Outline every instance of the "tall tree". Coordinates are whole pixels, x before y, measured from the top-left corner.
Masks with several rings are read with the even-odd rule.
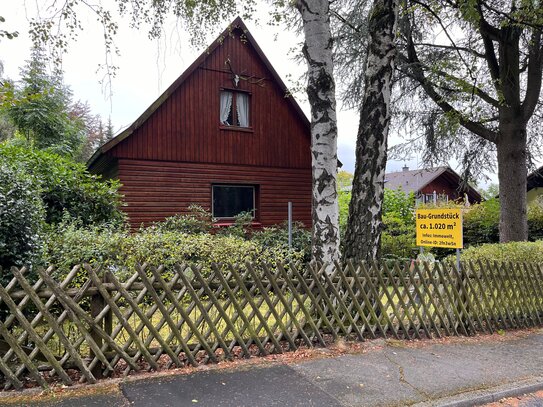
[[[44,62],[45,57],[42,50],[36,48],[32,50],[31,58],[21,70],[21,80],[16,83],[6,81],[2,87],[1,98],[1,113],[5,113],[19,133],[33,146],[40,149],[48,149],[61,154],[76,157],[81,149],[84,135],[82,121],[70,115],[71,101],[71,90],[63,84],[61,74],[57,72],[51,74],[47,72]]]
[[[423,142],[412,143],[410,147],[417,149],[425,147],[430,159],[458,156],[468,173],[492,162],[491,158],[495,153],[497,158],[501,210],[500,217],[500,242],[527,240],[526,192],[527,162],[530,158],[530,146],[534,147],[540,143],[540,131],[533,121],[541,119],[543,112],[540,96],[543,70],[543,46],[542,42],[543,8],[538,0],[405,0],[404,5],[405,17],[401,25],[403,41],[400,69],[404,75],[414,82],[412,96],[408,99],[418,101],[423,107],[421,113],[412,123],[412,127],[425,127]]]
[[[313,187],[312,212],[313,225],[312,234],[312,258],[330,264],[339,259],[339,214],[336,179],[337,173],[337,129],[335,87],[333,72],[333,43],[330,26],[330,8],[329,0],[304,1],[300,0],[296,4],[301,16],[305,40],[303,51],[308,67],[307,95],[311,108],[311,138]]]
[[[364,84],[356,148],[356,161],[352,192],[344,244],[344,259],[371,260],[379,258],[382,226],[382,211],[384,188],[384,180],[387,156],[387,143],[391,113],[390,107],[396,46],[395,42],[397,19],[399,4],[398,0],[374,0],[369,16],[368,30],[369,36],[366,64],[364,71]]]

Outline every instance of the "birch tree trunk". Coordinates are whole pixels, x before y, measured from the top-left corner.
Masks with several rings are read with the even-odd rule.
[[[308,75],[307,94],[311,109],[312,192],[312,260],[331,263],[339,259],[339,212],[337,200],[336,178],[337,174],[337,132],[335,86],[333,74],[332,48],[333,44],[330,27],[329,0],[298,0],[296,5],[301,15],[305,40],[303,50],[308,66]]]
[[[344,259],[363,260],[373,260],[379,258],[382,226],[382,207],[384,191],[384,180],[387,155],[387,142],[390,119],[390,105],[393,69],[396,52],[395,43],[395,36],[399,3],[398,0],[374,0],[369,19],[369,30],[370,38],[365,73],[365,84],[356,147],[356,160],[349,214],[344,244]]]

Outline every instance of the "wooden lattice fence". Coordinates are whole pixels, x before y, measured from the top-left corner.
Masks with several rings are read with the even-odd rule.
[[[270,265],[247,264],[243,266],[214,265],[210,270],[180,265],[172,269],[142,265],[121,282],[114,272],[88,266],[76,267],[60,280],[52,267],[47,270],[12,269],[13,279],[5,287],[0,285],[0,370],[5,388],[22,388],[27,381],[45,387],[53,380],[70,386],[75,380],[93,383],[100,377],[124,374],[139,370],[177,367],[293,350],[301,346],[324,346],[339,337],[361,340],[378,337],[413,338],[461,335],[541,325],[543,317],[543,271],[538,264],[462,264],[461,269],[449,264],[355,264],[336,265],[329,275],[322,266]]]

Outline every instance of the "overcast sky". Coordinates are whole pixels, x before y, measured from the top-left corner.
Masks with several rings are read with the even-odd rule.
[[[121,54],[114,57],[113,64],[118,66],[117,76],[112,80],[112,98],[100,82],[104,73],[98,69],[105,59],[102,30],[91,14],[81,14],[84,31],[80,33],[78,41],[70,45],[69,51],[62,57],[66,84],[70,86],[76,99],[88,102],[93,112],[100,115],[106,120],[110,116],[116,132],[128,126],[194,61],[201,52],[188,46],[188,35],[172,21],[166,24],[165,34],[161,40],[149,40],[145,28],[139,31],[130,28],[127,21],[119,21],[119,31],[114,40]],[[1,12],[6,21],[1,28],[8,30],[17,30],[20,36],[13,40],[1,39],[0,44],[0,59],[4,63],[4,76],[16,80],[19,76],[19,69],[29,57],[31,42],[28,35],[29,20],[36,14],[34,1],[10,1],[8,5],[3,5]],[[306,65],[295,62],[291,51],[301,40],[293,34],[264,24],[256,25],[250,21],[246,21],[247,26],[274,67],[289,86],[304,73]],[[339,137],[338,142],[339,157],[347,171],[354,172],[354,153],[358,120],[356,112],[339,109],[338,114]],[[409,162],[389,161],[388,171],[398,171],[405,163],[412,168],[423,167],[416,156]],[[294,95],[309,117],[309,106],[303,92]],[[221,32],[231,21],[224,21],[216,31]],[[389,145],[398,142],[398,138],[392,135]]]

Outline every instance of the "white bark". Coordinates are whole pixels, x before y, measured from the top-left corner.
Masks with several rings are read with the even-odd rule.
[[[393,69],[396,52],[395,38],[399,0],[374,0],[369,19],[370,38],[365,73],[365,83],[356,148],[356,163],[347,229],[345,235],[345,259],[376,261],[380,256],[380,249],[382,225],[382,208],[384,192],[384,181],[387,156],[387,143],[390,119],[390,105]]]
[[[330,25],[329,0],[297,0],[297,6],[302,18],[305,38],[304,53],[308,66],[308,76],[307,93],[311,108],[311,141],[313,185],[312,218],[313,222],[312,235],[312,254],[313,260],[331,264],[340,258],[339,247],[339,215],[336,184],[337,168],[337,132],[335,86],[333,75],[332,44]]]

